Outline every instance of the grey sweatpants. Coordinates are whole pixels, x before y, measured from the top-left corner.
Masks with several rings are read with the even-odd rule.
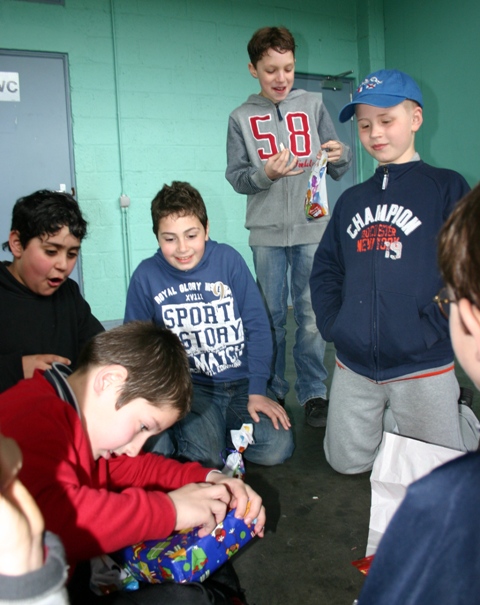
[[[327,461],[336,471],[346,474],[355,474],[371,470],[383,433],[383,419],[386,406],[389,406],[401,435],[419,439],[454,449],[465,451],[459,423],[458,401],[460,389],[453,369],[439,374],[428,376],[428,371],[421,373],[427,377],[408,378],[380,384],[374,382],[348,369],[336,364],[331,387],[324,448]]]

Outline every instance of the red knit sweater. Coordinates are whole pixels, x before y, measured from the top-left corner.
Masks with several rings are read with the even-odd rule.
[[[134,459],[125,455],[94,461],[87,435],[74,408],[58,397],[53,387],[38,371],[32,379],[22,381],[0,395],[0,431],[18,442],[24,457],[20,478],[36,500],[45,518],[46,528],[61,536],[70,565],[145,540],[165,537],[173,531],[176,517],[174,505],[165,492],[176,489],[188,483],[204,481],[210,470],[197,463],[182,463],[152,454],[141,454]]]

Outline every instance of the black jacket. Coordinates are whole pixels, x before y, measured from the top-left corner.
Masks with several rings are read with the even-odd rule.
[[[54,354],[66,357],[71,360],[74,369],[80,350],[90,338],[104,329],[100,322],[93,316],[89,306],[80,293],[77,283],[69,278],[52,296],[43,296],[35,294],[10,274],[5,263],[0,263],[0,393],[23,379],[22,356],[36,354]]]

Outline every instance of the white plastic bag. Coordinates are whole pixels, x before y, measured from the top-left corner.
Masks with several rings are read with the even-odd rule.
[[[426,475],[435,468],[463,454],[463,452],[432,444],[392,433],[384,432],[381,444],[373,466],[370,480],[372,491],[371,511],[366,556],[374,554],[382,536],[395,512],[405,496],[408,485]]]

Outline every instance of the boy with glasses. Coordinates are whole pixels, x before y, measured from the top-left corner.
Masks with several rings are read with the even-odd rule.
[[[480,503],[480,453],[476,451],[442,466],[409,487],[406,497],[389,525],[376,553],[357,605],[375,605],[387,603],[391,605],[456,605],[476,603],[480,592],[480,525],[477,520]],[[438,299],[443,309],[448,310],[451,340],[458,360],[477,388],[480,388],[480,237],[480,186],[476,186],[456,207],[440,233],[439,242],[439,265],[449,290]]]

